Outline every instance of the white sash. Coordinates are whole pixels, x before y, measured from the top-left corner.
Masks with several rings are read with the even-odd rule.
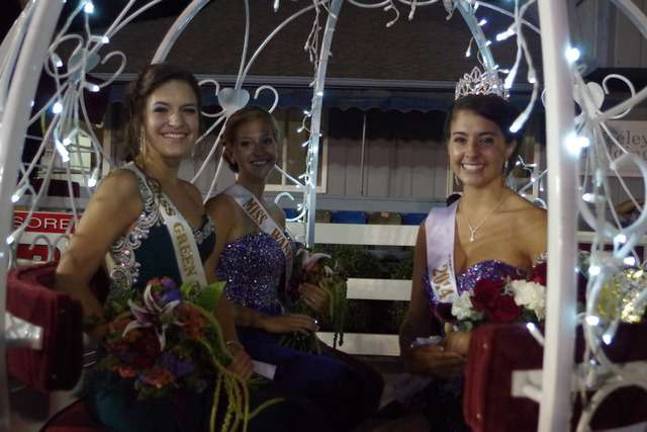
[[[187,283],[196,284],[201,287],[205,287],[207,283],[206,277],[198,248],[193,234],[193,230],[186,220],[167,196],[161,190],[157,195],[160,215],[168,231],[172,241],[177,265],[181,276],[181,283]],[[143,181],[149,187],[146,179],[143,173],[133,164],[133,170]]]
[[[451,303],[457,298],[458,294],[454,268],[454,257],[455,225],[458,202],[454,202],[450,207],[435,208],[431,210],[425,221],[427,266],[430,284],[435,295],[440,302]]]
[[[259,228],[263,232],[269,235],[278,243],[286,258],[286,265],[285,284],[289,283],[292,270],[293,252],[291,244],[291,240],[272,218],[265,208],[253,194],[243,186],[236,183],[223,192],[232,197],[245,213]]]

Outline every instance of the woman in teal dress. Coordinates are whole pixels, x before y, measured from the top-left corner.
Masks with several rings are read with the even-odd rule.
[[[192,185],[177,177],[180,161],[190,153],[200,132],[200,89],[192,73],[168,64],[155,64],[147,67],[132,84],[129,91],[126,142],[131,146],[132,162],[114,171],[104,179],[90,200],[57,269],[55,286],[81,302],[90,336],[99,342],[108,331],[110,310],[113,305],[123,306],[133,291],[142,292],[150,279],[168,277],[176,283],[214,281],[213,266],[207,264],[215,243],[215,233],[212,221],[205,213],[200,192]],[[123,432],[154,432],[203,431],[208,427],[214,386],[201,392],[181,390],[172,398],[138,400],[132,381],[123,379],[108,371],[92,370],[87,374],[85,398],[99,421],[111,430]],[[222,296],[213,312],[220,323],[222,333],[233,359],[228,369],[242,380],[247,380],[252,372],[251,360],[239,342],[233,321],[230,303]],[[106,257],[111,284],[106,302],[102,305],[90,290],[90,280],[103,264]],[[281,425],[280,419],[270,417],[264,424],[261,416],[249,430],[277,430],[271,424]],[[184,246],[178,248],[176,243],[181,241]]]
[[[400,332],[400,347],[405,366],[410,372],[431,378],[431,383],[414,400],[426,418],[431,431],[452,432],[469,430],[462,417],[462,374],[468,354],[467,346],[468,334],[449,331],[454,320],[451,314],[452,300],[464,292],[472,290],[479,280],[523,279],[546,249],[546,212],[534,206],[506,186],[505,179],[514,165],[523,133],[509,131],[519,112],[504,98],[495,94],[467,94],[457,99],[448,117],[445,134],[451,168],[463,190],[462,197],[445,208],[434,208],[419,229],[415,250],[411,301]]]

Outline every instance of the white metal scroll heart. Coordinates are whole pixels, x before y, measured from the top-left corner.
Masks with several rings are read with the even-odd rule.
[[[218,92],[218,99],[219,103],[222,108],[227,114],[231,114],[245,107],[249,101],[250,97],[249,93],[243,89],[228,88],[224,88]]]
[[[605,92],[603,88],[598,83],[592,82],[587,82],[586,85],[586,91],[589,97],[585,102],[591,105],[589,109],[594,111],[598,110],[602,107],[604,100],[605,96]],[[576,123],[581,123],[584,119],[584,110],[583,101],[579,90],[576,84],[574,91],[574,99],[577,104],[581,107],[582,113],[578,115],[576,119]]]
[[[98,54],[89,52],[88,50],[83,49],[73,53],[68,60],[68,71],[73,71],[70,75],[70,80],[75,81],[80,80],[82,72],[86,74],[91,71],[100,63],[101,59]],[[85,61],[85,68],[84,66]]]

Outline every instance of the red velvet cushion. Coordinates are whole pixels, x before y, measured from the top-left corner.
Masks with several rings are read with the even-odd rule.
[[[83,399],[75,402],[58,413],[41,429],[41,432],[104,432],[108,430],[99,424],[92,416]]]
[[[80,304],[64,294],[52,290],[54,279],[56,263],[14,269],[9,274],[7,284],[7,308],[13,315],[44,328],[42,351],[25,348],[10,348],[7,354],[8,370],[11,375],[28,386],[41,391],[63,390],[72,389],[79,379],[82,365],[83,340],[82,335],[82,312]]]
[[[496,432],[536,430],[540,405],[527,398],[515,398],[511,396],[511,380],[513,370],[542,369],[543,350],[529,333],[523,324],[482,325],[472,333],[469,356],[466,371],[464,402],[464,413],[466,421],[475,432]],[[592,422],[593,429],[625,426],[647,420],[647,393],[635,387],[621,389],[608,397],[599,408]],[[605,351],[612,360],[620,362],[647,360],[647,345],[635,342],[647,340],[647,324],[633,325],[624,324],[620,326],[612,347],[606,347]],[[577,341],[576,358],[581,360],[583,349],[582,336],[580,331]],[[580,409],[579,401],[575,406],[572,424],[576,425]]]

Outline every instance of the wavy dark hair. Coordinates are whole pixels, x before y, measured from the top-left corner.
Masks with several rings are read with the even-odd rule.
[[[278,126],[276,121],[270,112],[263,108],[252,106],[248,106],[237,111],[228,118],[222,138],[225,147],[230,146],[234,143],[237,131],[240,126],[245,123],[257,120],[261,120],[269,127],[276,142],[278,143],[280,135]],[[238,168],[237,164],[230,160],[225,154],[225,160],[233,172],[238,172]]]
[[[146,66],[139,74],[136,79],[129,84],[126,96],[126,117],[124,127],[124,134],[125,152],[126,160],[133,160],[139,153],[141,132],[144,119],[144,113],[147,99],[153,92],[161,86],[170,81],[179,81],[187,83],[193,91],[196,97],[199,110],[202,106],[199,86],[197,81],[193,74],[184,68],[168,63],[159,63]]]
[[[503,135],[506,143],[516,142],[515,147],[511,155],[508,159],[508,167],[504,175],[508,175],[515,165],[522,141],[526,130],[523,128],[516,132],[511,132],[510,127],[521,112],[508,101],[497,95],[489,94],[487,95],[467,95],[456,100],[450,111],[446,120],[444,131],[444,140],[449,143],[451,124],[458,112],[463,111],[471,111],[497,124]]]

